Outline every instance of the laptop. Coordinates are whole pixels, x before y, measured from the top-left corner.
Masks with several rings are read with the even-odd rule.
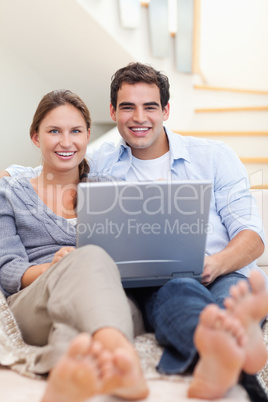
[[[112,181],[104,182],[80,183],[78,187],[77,226],[77,247],[93,244],[102,247],[115,260],[120,272],[123,286],[127,288],[160,286],[170,279],[178,277],[191,277],[201,281],[207,234],[210,230],[208,221],[209,209],[212,187],[210,181],[178,181],[136,182]]]

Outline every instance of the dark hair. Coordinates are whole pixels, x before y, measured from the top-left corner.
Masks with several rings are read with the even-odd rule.
[[[80,111],[86,123],[87,129],[89,129],[91,125],[91,120],[90,113],[87,107],[80,97],[69,90],[62,89],[56,90],[50,92],[43,97],[40,102],[36,109],[30,129],[30,137],[32,138],[35,132],[38,132],[40,125],[42,121],[49,112],[58,107],[64,105],[69,104],[73,106]],[[80,182],[87,182],[90,169],[89,165],[85,157],[78,167],[79,169],[79,176]],[[74,201],[74,208],[76,208],[77,201],[75,196]]]
[[[133,62],[122,68],[116,71],[116,73],[112,76],[112,80],[110,90],[110,99],[111,103],[115,110],[117,105],[117,94],[123,83],[131,84],[144,83],[151,85],[156,84],[160,91],[160,98],[162,109],[166,106],[168,102],[170,97],[169,88],[169,82],[168,77],[159,71],[155,70],[151,65],[144,64],[137,62]]]

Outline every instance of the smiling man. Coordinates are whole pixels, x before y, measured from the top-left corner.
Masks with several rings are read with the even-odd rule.
[[[110,113],[113,120],[117,122],[118,129],[122,137],[132,150],[132,155],[136,158],[144,160],[154,159],[160,157],[169,150],[168,140],[163,127],[163,121],[167,120],[169,116],[169,103],[162,108],[159,89],[156,85],[149,85],[145,83],[141,83],[134,85],[123,83],[117,94],[117,105],[110,105]]]
[[[194,334],[198,325],[200,313],[211,303],[224,307],[224,301],[229,295],[230,288],[242,279],[247,280],[253,269],[258,270],[255,261],[264,251],[264,238],[261,219],[249,191],[249,182],[246,171],[236,154],[222,142],[190,137],[184,137],[174,133],[162,125],[169,118],[169,82],[166,76],[152,67],[141,63],[131,63],[116,72],[112,78],[110,111],[112,119],[116,122],[122,139],[118,146],[106,143],[89,158],[91,167],[90,176],[106,175],[122,180],[131,181],[167,179],[172,180],[209,180],[213,185],[210,209],[210,224],[213,229],[208,236],[202,283],[190,278],[178,278],[170,280],[160,288],[138,289],[135,293],[142,307],[144,316],[149,329],[154,331],[158,342],[166,347],[158,367],[159,371],[172,374],[181,373],[193,368],[198,358],[198,354],[194,341]],[[230,383],[226,383],[219,393],[222,397],[226,390],[237,381],[237,372],[255,373],[261,369],[266,358],[265,349],[261,348],[252,367],[252,359],[244,356]],[[230,324],[225,317],[223,327],[228,333],[231,326],[236,332],[237,324]],[[20,168],[12,167],[7,170],[11,175],[21,172]],[[204,396],[211,400],[209,383]],[[251,344],[248,349],[252,351],[256,345]],[[256,400],[261,401],[262,397],[259,393]],[[258,392],[258,385],[255,381],[256,388],[253,392]],[[217,353],[213,357],[217,364]],[[223,362],[219,360],[218,365],[222,367]],[[222,317],[217,312],[217,320]],[[245,328],[246,336],[250,328]],[[223,338],[227,340],[226,333]]]

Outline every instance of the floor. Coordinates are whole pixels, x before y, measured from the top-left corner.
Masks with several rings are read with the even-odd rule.
[[[141,358],[141,363],[143,367],[150,391],[149,397],[146,400],[146,402],[183,402],[188,401],[197,402],[202,400],[196,399],[187,399],[187,390],[192,377],[187,377],[173,376],[161,378],[154,368],[162,352],[160,348],[156,347],[154,337],[147,336],[145,342],[141,335],[140,341],[135,342],[137,350]],[[11,370],[0,367],[0,402],[40,402],[43,393],[46,385],[46,381],[33,379],[23,376]],[[247,394],[241,386],[237,385],[231,389],[225,397],[217,400],[217,402],[250,402]],[[90,399],[90,402],[116,402],[122,401],[122,399],[106,396],[97,396]],[[265,267],[266,274],[268,274],[268,267]]]
[[[45,381],[32,379],[25,377],[10,370],[0,368],[0,401],[11,402],[40,402],[41,397],[46,385]],[[180,402],[189,401],[186,395],[189,382],[180,383],[161,380],[149,380],[148,383],[150,391],[150,395],[146,400],[146,402]],[[228,394],[225,398],[219,399],[216,402],[248,402],[249,400],[244,390],[239,386],[235,386]],[[90,399],[90,402],[118,402],[123,400],[118,398],[105,396],[97,396]],[[196,399],[191,399],[192,402],[199,401]]]

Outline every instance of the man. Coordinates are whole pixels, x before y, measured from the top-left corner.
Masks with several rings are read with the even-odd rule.
[[[139,289],[136,295],[144,308],[144,317],[149,328],[154,331],[160,344],[166,347],[158,367],[159,371],[167,373],[182,373],[194,367],[198,357],[194,342],[194,335],[201,311],[209,304],[214,303],[221,307],[232,286],[249,276],[251,270],[256,267],[255,261],[264,251],[262,223],[249,192],[249,183],[245,169],[233,151],[221,142],[185,137],[173,133],[162,125],[168,119],[170,110],[169,102],[169,82],[166,76],[149,66],[139,63],[132,63],[117,71],[113,77],[111,85],[111,100],[110,111],[112,119],[116,122],[122,138],[121,143],[116,147],[110,144],[105,144],[90,157],[91,175],[107,175],[123,180],[157,180],[161,179],[182,180],[208,180],[214,183],[210,211],[210,224],[214,231],[208,235],[207,246],[202,283],[190,278],[178,278],[170,280],[160,288]],[[12,166],[8,171],[11,175],[17,172]],[[240,369],[250,372],[249,368],[242,365]]]

